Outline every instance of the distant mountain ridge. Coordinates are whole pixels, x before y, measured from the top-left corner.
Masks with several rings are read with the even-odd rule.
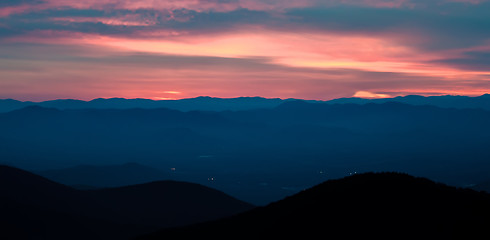
[[[165,108],[183,111],[214,111],[237,110],[247,110],[261,108],[272,108],[277,106],[286,101],[290,101],[290,99],[283,100],[278,98],[246,97],[230,98],[197,97],[188,99],[174,100],[161,100],[139,99],[110,98],[106,99],[100,98],[89,101],[66,99],[54,100],[39,102],[21,101],[10,99],[0,99],[0,112],[6,112],[11,111],[29,106],[39,106],[48,108],[65,109],[122,109],[141,108],[146,109]]]
[[[446,108],[478,108],[490,110],[490,94],[484,94],[484,95],[476,97],[445,95],[447,96],[431,96],[427,97],[416,95],[411,95],[400,97],[376,99],[350,98],[342,98],[324,101],[318,100],[289,99],[254,97],[221,98],[209,97],[200,97],[176,100],[127,99],[121,98],[100,98],[87,101],[68,99],[62,99],[39,102],[21,101],[10,99],[0,99],[0,112],[7,112],[23,108],[29,106],[39,106],[48,108],[65,109],[120,109],[141,108],[146,109],[165,108],[183,111],[224,111],[228,110],[237,111],[267,108],[274,108],[286,102],[295,101],[299,100],[312,103],[345,104],[356,104],[379,103],[396,102],[414,105],[429,105]]]
[[[475,97],[451,95],[437,96],[428,96],[428,97],[416,95],[412,95],[402,96],[391,98],[370,99],[354,98],[341,98],[328,101],[328,103],[337,104],[341,104],[350,103],[354,104],[381,103],[393,102],[402,103],[413,105],[428,105],[435,106],[443,108],[448,108],[465,109],[465,108],[490,110],[490,94],[485,94],[480,96]]]

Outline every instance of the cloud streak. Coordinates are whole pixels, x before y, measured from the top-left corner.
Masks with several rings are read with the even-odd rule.
[[[49,0],[12,1],[0,2],[0,75],[0,97],[22,97],[43,98],[74,97],[86,99],[93,97],[113,96],[161,98],[209,95],[225,97],[255,95],[270,97],[293,97],[326,99],[351,96],[357,93],[370,93],[374,96],[416,94],[464,94],[475,95],[488,92],[490,39],[490,2],[482,0],[438,0],[432,1],[410,0],[322,0],[279,1],[271,0],[154,0],[150,1],[112,0],[63,1]],[[68,89],[62,97],[51,89]]]

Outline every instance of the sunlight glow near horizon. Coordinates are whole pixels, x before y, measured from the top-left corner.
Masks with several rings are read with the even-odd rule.
[[[49,0],[39,3],[5,4],[0,7],[0,97],[24,100],[49,100],[59,98],[71,98],[88,100],[104,96],[129,98],[178,99],[205,96],[221,97],[260,96],[272,98],[296,98],[326,100],[350,96],[371,98],[417,94],[426,96],[451,94],[475,96],[490,92],[490,35],[484,31],[490,17],[482,13],[482,9],[490,9],[490,1],[460,1],[438,0],[436,5],[414,1],[330,1],[306,0],[297,2],[289,1],[236,0],[224,3],[215,1],[143,1],[138,4],[124,0],[87,1],[82,2]],[[449,28],[455,22],[462,28],[455,29]],[[403,20],[398,19],[397,14],[403,14]],[[418,18],[434,20],[424,22]]]

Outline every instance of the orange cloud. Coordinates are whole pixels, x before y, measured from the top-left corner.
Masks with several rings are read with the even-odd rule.
[[[177,59],[184,57],[180,64],[172,64],[170,59],[164,61],[161,66],[156,62],[130,62],[114,63],[106,62],[102,65],[87,65],[83,62],[61,63],[51,67],[46,66],[46,71],[60,78],[54,78],[61,82],[63,78],[78,77],[82,82],[97,76],[101,83],[95,84],[100,92],[90,90],[94,97],[101,96],[107,97],[118,96],[131,98],[148,97],[183,98],[205,95],[224,97],[258,95],[270,97],[291,97],[313,99],[325,99],[352,96],[371,98],[402,95],[411,94],[442,93],[464,93],[474,95],[481,92],[487,92],[490,88],[487,83],[490,71],[470,71],[454,68],[433,61],[459,55],[460,51],[424,53],[396,43],[388,38],[368,36],[349,36],[333,33],[313,33],[306,35],[300,35],[255,28],[255,31],[245,29],[237,32],[194,36],[177,34],[169,38],[155,39],[138,39],[56,31],[41,31],[10,40],[16,42],[32,42],[70,46],[91,46],[105,51],[85,52],[76,53],[84,57],[92,57],[93,61],[109,56],[128,56],[142,54],[150,56],[173,56]],[[31,78],[26,75],[14,75],[2,74],[3,79]],[[180,89],[178,90],[163,90],[155,95],[155,89]],[[50,76],[37,75],[37,79]],[[216,61],[205,61],[213,57]],[[89,72],[82,69],[92,69]],[[94,87],[90,86],[86,91]],[[256,59],[251,61],[245,59]]]
[[[380,94],[374,93],[367,91],[358,91],[351,97],[364,98],[389,98],[392,97],[388,94]]]

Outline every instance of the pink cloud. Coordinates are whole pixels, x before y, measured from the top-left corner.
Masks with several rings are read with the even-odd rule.
[[[384,36],[344,35],[337,33],[310,33],[306,35],[257,29],[253,31],[244,30],[236,32],[205,35],[198,35],[172,30],[162,29],[151,33],[156,37],[150,39],[142,38],[106,36],[65,31],[36,31],[10,39],[10,42],[32,42],[50,44],[90,45],[113,49],[122,52],[135,52],[184,56],[198,56],[232,58],[240,58],[261,57],[273,64],[296,68],[329,69],[350,69],[379,72],[394,72],[426,75],[448,78],[452,77],[473,76],[480,74],[490,74],[490,72],[471,72],[458,69],[437,61],[453,58],[459,58],[466,50],[459,49],[455,50],[426,52],[405,46],[397,42],[397,39],[391,39]],[[58,19],[65,21],[106,21],[110,24],[126,25],[133,24],[146,24],[148,23],[132,22],[124,18],[120,20],[88,18]]]
[[[231,0],[227,1],[211,0],[95,0],[73,1],[45,0],[44,2],[33,5],[29,4],[0,8],[0,17],[5,17],[14,14],[51,9],[75,8],[76,9],[95,9],[100,10],[123,9],[127,10],[150,9],[160,11],[170,11],[183,9],[201,12],[211,11],[222,12],[228,12],[243,8],[251,10],[264,11],[282,11],[286,9],[312,7],[324,7],[342,5],[367,6],[381,8],[393,8],[423,6],[430,4],[434,4],[438,5],[451,2],[457,2],[473,4],[479,4],[483,2],[487,2],[487,0],[439,0],[432,2],[428,2],[417,0]]]
[[[125,9],[132,10],[143,9],[166,10],[184,9],[198,11],[217,11],[222,12],[231,11],[242,8],[246,8],[252,10],[276,10],[289,8],[304,7],[311,6],[317,1],[311,0],[286,0],[278,1],[256,0],[232,0],[228,1],[208,0],[96,0],[72,1],[46,0],[47,3],[42,5],[38,5],[38,8],[42,9],[50,7],[51,8],[60,8],[67,7],[81,9],[98,9],[102,10],[109,9]]]
[[[6,17],[15,14],[17,14],[29,11],[31,11],[34,9],[36,9],[37,8],[31,5],[20,5],[18,6],[4,7],[0,7],[0,18]]]
[[[8,44],[42,44],[67,47],[67,53],[59,50],[49,52],[20,50],[15,53],[18,59],[1,59],[0,72],[2,79],[0,83],[0,95],[18,98],[24,96],[89,99],[99,97],[155,98],[182,98],[206,95],[221,97],[254,96],[317,99],[327,99],[352,96],[379,97],[412,94],[453,94],[478,95],[490,91],[489,77],[490,71],[472,71],[445,64],[440,60],[465,57],[464,53],[470,51],[488,51],[488,45],[457,49],[424,51],[412,46],[427,40],[422,34],[387,32],[374,34],[367,32],[300,29],[294,26],[289,29],[262,26],[259,22],[255,25],[236,24],[232,29],[220,30],[190,28],[183,30],[162,27],[146,29],[142,28],[118,35],[49,30],[35,30],[1,41]],[[345,4],[387,8],[412,7],[422,1],[404,0],[387,1],[381,0],[335,0],[329,1],[307,0],[295,1],[239,0],[234,1],[192,0],[155,0],[151,1],[119,0],[56,1],[49,0],[43,4],[0,8],[0,17],[31,11],[68,8],[110,10],[115,9],[154,9],[168,17],[144,16],[136,13],[123,15],[102,17],[57,17],[49,19],[61,25],[65,24],[90,22],[116,26],[156,26],[159,20],[175,20],[172,10],[181,9],[200,11],[231,11],[242,8],[279,12],[292,8]],[[48,58],[55,52],[63,60]],[[457,1],[477,4],[483,2],[475,0]],[[123,58],[135,55],[134,61]],[[29,58],[31,54],[40,58]],[[166,58],[162,61],[162,56],[174,56]],[[71,52],[70,47],[78,49]]]
[[[146,53],[125,50],[107,45],[87,44],[94,39],[86,39],[83,45],[81,40],[75,45],[56,45],[24,46],[8,45],[10,52],[17,52],[21,49],[30,53],[11,59],[2,59],[0,95],[4,97],[11,97],[26,100],[46,100],[56,98],[69,98],[90,99],[100,97],[151,98],[185,98],[206,95],[218,97],[259,96],[269,97],[317,99],[327,99],[357,95],[376,97],[415,94],[429,95],[444,94],[479,95],[490,91],[488,76],[453,69],[445,75],[434,74],[434,66],[427,66],[427,72],[415,71],[383,72],[376,69],[362,70],[355,66],[333,67],[304,67],[275,64],[266,58],[224,57],[169,55],[154,52]],[[79,36],[82,40],[90,36]],[[57,55],[49,54],[57,51]]]
[[[144,18],[137,14],[128,14],[124,16],[108,17],[56,17],[50,19],[56,22],[66,22],[70,23],[75,22],[83,22],[102,23],[107,25],[124,26],[152,26],[157,24],[156,18]]]

